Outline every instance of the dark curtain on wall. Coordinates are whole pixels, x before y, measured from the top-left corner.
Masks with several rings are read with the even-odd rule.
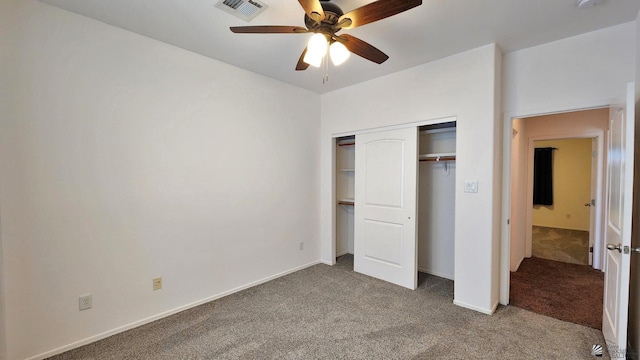
[[[535,148],[534,159],[533,204],[536,205],[553,205],[553,173],[552,169],[553,165],[553,148]]]

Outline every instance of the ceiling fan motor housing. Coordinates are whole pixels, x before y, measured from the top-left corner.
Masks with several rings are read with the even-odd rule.
[[[306,14],[304,16],[304,20],[305,24],[309,30],[316,32],[325,32],[332,33],[338,31],[339,29],[333,31],[333,26],[337,23],[338,19],[344,14],[342,10],[336,5],[328,1],[321,1],[321,5],[325,14],[325,18],[320,22],[322,23],[317,23]],[[323,27],[326,31],[322,31]]]

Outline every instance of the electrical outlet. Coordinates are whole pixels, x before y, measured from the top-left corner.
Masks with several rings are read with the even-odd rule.
[[[299,250],[303,250],[304,248],[304,242],[300,242],[299,245]]]
[[[160,277],[153,279],[153,290],[160,290],[162,287],[162,278]]]
[[[92,307],[92,295],[90,294],[84,294],[86,295],[81,295],[79,298],[79,310],[81,311],[89,309],[93,308]]]

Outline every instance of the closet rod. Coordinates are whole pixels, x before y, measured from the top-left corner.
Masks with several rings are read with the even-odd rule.
[[[350,146],[355,145],[355,141],[345,141],[343,142],[338,142],[337,145],[340,146]]]
[[[429,161],[433,162],[444,161],[455,161],[457,157],[453,156],[438,156],[440,157],[436,157],[424,158],[418,160],[421,161]]]

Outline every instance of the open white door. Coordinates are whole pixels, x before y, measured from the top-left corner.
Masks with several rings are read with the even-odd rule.
[[[355,174],[354,271],[415,290],[417,284],[416,199],[417,195],[417,142],[418,132],[416,127],[356,135]]]
[[[610,111],[610,121],[608,155],[607,169],[608,173],[607,196],[607,210],[605,243],[607,247],[606,253],[603,316],[603,332],[612,358],[623,358],[626,350],[629,297],[631,232],[632,211],[634,148],[634,83],[627,86],[626,102],[618,106],[613,106]]]

